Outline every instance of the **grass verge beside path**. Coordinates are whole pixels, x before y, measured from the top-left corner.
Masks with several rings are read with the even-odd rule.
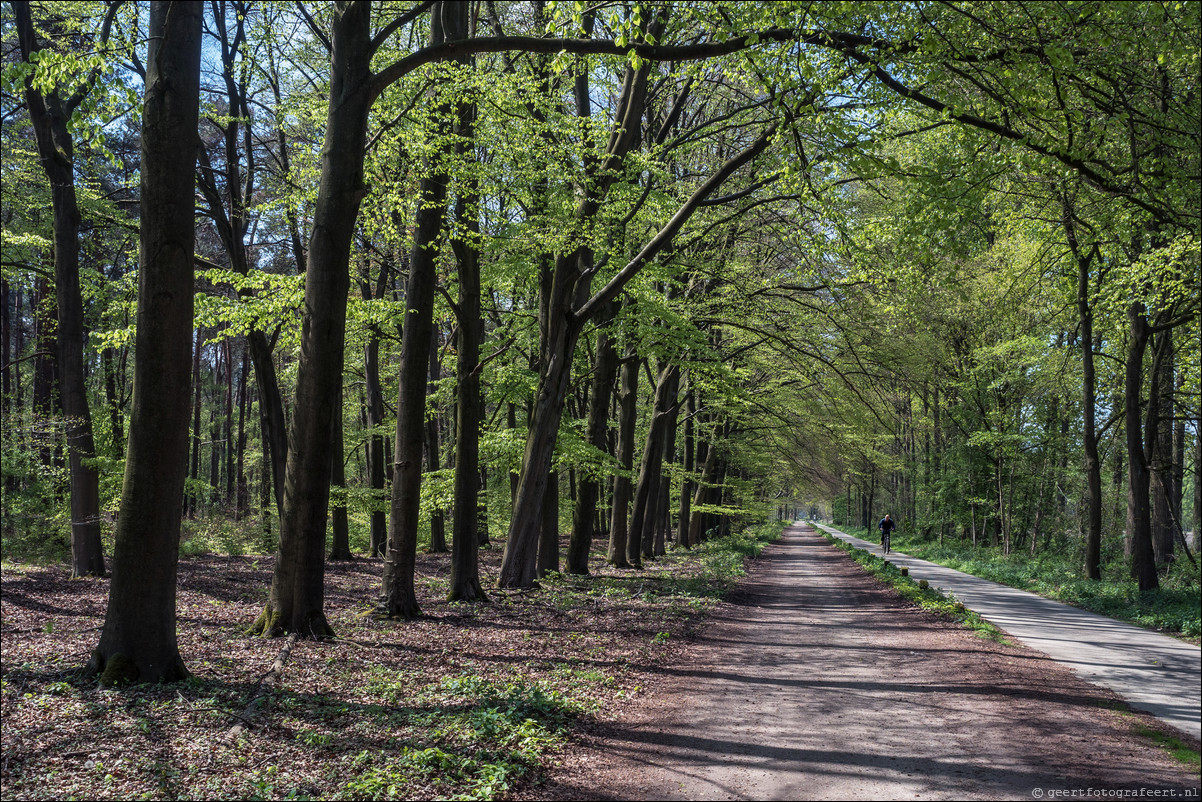
[[[1004,555],[996,549],[959,541],[947,541],[942,545],[911,534],[897,534],[892,535],[892,547],[911,556],[1052,599],[1153,630],[1183,637],[1196,643],[1202,634],[1202,590],[1199,579],[1199,569],[1182,556],[1161,579],[1161,589],[1141,593],[1135,581],[1127,575],[1128,567],[1119,555],[1107,562],[1101,582],[1083,579],[1079,555],[1049,550],[1032,557],[1027,552]],[[871,541],[878,539],[863,529],[841,529],[846,533]]]
[[[1000,642],[1007,642],[1004,633],[954,598],[930,587],[926,579],[916,582],[893,563],[825,532],[818,530],[831,543],[846,552],[870,574],[896,590],[906,600],[943,618],[957,622],[984,638]]]
[[[371,615],[379,588],[380,561],[331,562],[327,567],[326,612],[338,637],[326,643],[297,642],[278,678],[262,690],[257,683],[285,641],[248,637],[242,631],[263,607],[270,584],[273,557],[194,557],[181,560],[178,598],[180,651],[193,677],[182,684],[101,688],[78,673],[100,633],[108,580],[70,580],[66,567],[4,563],[1,707],[4,799],[488,799],[537,796],[539,779],[592,720],[612,717],[621,706],[635,704],[658,670],[678,662],[685,639],[744,573],[745,560],[779,537],[783,527],[775,522],[648,561],[642,571],[612,569],[594,552],[590,577],[549,575],[538,590],[492,591],[487,605],[445,602],[449,555],[419,554],[416,587],[424,616],[411,622],[380,621]],[[500,548],[481,551],[481,570],[487,584],[500,567]]]

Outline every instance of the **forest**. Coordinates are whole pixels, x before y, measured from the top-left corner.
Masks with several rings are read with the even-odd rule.
[[[1199,325],[1202,4],[1167,2],[499,2],[5,2],[2,7],[2,547],[5,566],[68,563],[72,578],[111,577],[86,670],[106,685],[186,679],[190,657],[178,647],[176,597],[182,563],[209,554],[271,558],[254,615],[236,623],[249,634],[323,640],[339,636],[326,591],[331,571],[369,575],[372,619],[397,628],[422,619],[420,561],[442,554],[441,599],[480,603],[613,571],[650,575],[667,560],[772,522],[814,517],[869,530],[888,511],[910,539],[1004,555],[1061,555],[1079,580],[1126,582],[1145,595],[1165,584],[1197,588],[1196,540],[1202,506]]]

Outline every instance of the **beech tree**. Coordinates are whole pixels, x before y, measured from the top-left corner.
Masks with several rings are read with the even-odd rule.
[[[66,424],[70,477],[72,576],[104,576],[105,568],[100,529],[99,478],[95,465],[96,449],[84,374],[84,311],[80,287],[79,266],[81,212],[76,198],[74,144],[70,121],[95,87],[100,69],[96,66],[77,79],[75,86],[61,86],[31,69],[25,80],[25,95],[41,163],[51,186],[54,227],[53,259],[57,315],[56,354],[58,373],[58,390]],[[28,1],[12,2],[22,59],[32,66],[37,58],[52,63],[54,52],[46,51],[34,27]],[[101,47],[106,44],[118,5],[108,7],[95,42]]]
[[[203,7],[199,3],[157,0],[151,4],[142,133],[139,297],[134,394],[120,517],[117,524],[108,605],[99,644],[93,653],[87,670],[100,675],[102,684],[175,681],[188,676],[179,654],[175,626],[176,573],[188,445],[195,228],[193,198],[198,137],[200,55]]]

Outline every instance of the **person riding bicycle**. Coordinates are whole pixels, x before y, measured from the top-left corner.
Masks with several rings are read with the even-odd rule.
[[[896,523],[892,520],[890,515],[887,513],[877,526],[881,533],[883,553],[888,554],[890,551],[890,534],[896,527]]]

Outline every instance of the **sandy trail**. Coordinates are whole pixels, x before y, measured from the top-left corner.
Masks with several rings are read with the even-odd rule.
[[[1121,789],[1165,789],[1197,800],[1198,778],[1133,731],[1135,725],[1158,726],[1150,716],[1117,712],[1113,693],[1088,684],[1035,650],[991,643],[903,603],[810,528],[797,525],[766,550],[734,599],[709,623],[684,664],[669,673],[646,701],[620,722],[599,727],[584,750],[567,758],[564,775],[547,790],[556,798],[677,799],[1033,799],[1076,788],[1079,796]]]

